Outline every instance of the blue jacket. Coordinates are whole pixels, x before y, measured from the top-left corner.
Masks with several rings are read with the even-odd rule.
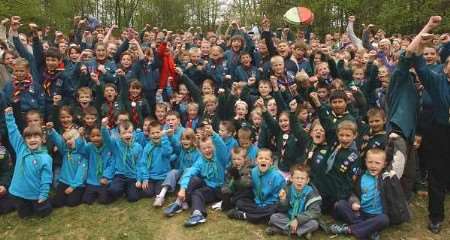
[[[144,165],[139,167],[138,176],[137,181],[160,180],[164,180],[171,169],[171,163],[170,158],[173,150],[171,146],[167,136],[163,135],[159,144],[156,144],[151,141],[146,145],[141,156],[141,160],[140,163]]]
[[[218,188],[222,186],[224,182],[225,169],[228,164],[229,159],[226,151],[226,147],[222,139],[218,134],[214,133],[212,137],[212,140],[215,147],[215,152],[211,160],[206,159],[203,155],[195,162],[191,168],[187,169],[181,178],[179,183],[182,189],[187,189],[190,179],[194,176],[198,176],[202,178],[205,182],[208,187],[213,188]]]
[[[232,137],[229,137],[225,139],[223,139],[224,142],[227,148],[227,150],[230,154],[232,150],[232,149],[236,147],[239,147],[239,145],[237,141],[234,137],[230,136]]]
[[[62,160],[62,164],[60,174],[58,180],[59,181],[68,185],[73,188],[75,188],[83,186],[87,176],[87,160],[83,154],[83,149],[84,145],[83,141],[79,137],[76,141],[74,149],[69,149],[67,145],[61,135],[54,130],[51,130],[48,135],[50,140],[57,146],[59,154],[61,155]]]
[[[33,79],[34,82],[30,85],[28,91],[22,91],[19,96],[20,98],[20,112],[26,112],[32,109],[39,110],[42,114],[45,113],[45,95],[40,84]],[[14,87],[12,81],[8,81],[5,86],[3,90],[4,95],[6,102],[6,104],[10,105],[12,103],[14,91]]]
[[[193,166],[194,163],[198,161],[197,160],[201,158],[201,154],[198,150],[197,148],[192,148],[187,150],[183,148],[182,148],[179,153],[177,160],[175,164],[175,169],[177,169],[183,171]]]
[[[148,136],[145,135],[143,131],[135,131],[133,135],[134,135],[134,141],[140,144],[143,149],[147,144],[149,141],[149,140]]]
[[[23,138],[20,134],[16,124],[12,112],[5,115],[7,125],[9,140],[16,153],[16,160],[13,177],[8,191],[13,195],[22,198],[30,200],[47,200],[52,180],[52,158],[48,155],[47,151],[41,149],[32,151],[27,146]]]
[[[206,71],[213,79],[216,85],[216,88],[222,88],[223,86],[224,76],[226,75],[230,75],[228,67],[226,61],[222,60],[221,60],[216,63],[211,59],[210,60],[206,66]]]
[[[239,82],[248,82],[248,79],[253,76],[255,77],[257,81],[259,81],[261,77],[257,67],[251,65],[249,69],[245,69],[243,65],[238,65],[234,73],[235,80]]]
[[[83,152],[88,160],[88,167],[86,183],[90,185],[100,186],[100,178],[107,178],[106,173],[113,171],[111,170],[114,166],[112,164],[112,152],[109,148],[104,145],[98,149],[93,143],[88,143],[84,145]]]
[[[159,81],[159,70],[158,68],[160,64],[156,59],[158,58],[156,58],[154,62],[151,63],[145,60],[138,60],[134,65],[135,70],[136,68],[136,73],[135,73],[137,78],[142,84],[144,93],[148,93],[149,90],[154,90],[157,88]]]
[[[116,78],[113,76],[115,76],[115,72],[117,68],[116,64],[113,62],[115,61],[107,60],[105,64],[104,64],[106,72],[106,73],[103,74],[102,72],[100,75],[100,81],[104,83],[112,83],[117,84]],[[87,68],[90,73],[94,72],[94,74],[97,70],[99,64],[98,64],[96,60],[91,60],[93,61],[88,62],[85,64]]]
[[[265,173],[261,173],[258,166],[257,166],[252,169],[251,174],[252,181],[253,185],[254,201],[259,207],[263,207],[275,204],[279,202],[279,194],[280,190],[284,187],[286,183],[284,177],[277,168],[273,167],[269,168]]]
[[[137,178],[137,167],[142,165],[140,164],[142,149],[140,145],[133,140],[129,145],[120,139],[112,138],[109,134],[109,130],[103,126],[101,130],[103,139],[105,146],[112,150],[112,165],[115,166],[103,174],[109,179],[112,179],[116,175],[123,175],[128,178],[135,179]]]
[[[246,155],[247,159],[251,162],[251,165],[255,165],[256,164],[255,162],[257,155],[259,151],[258,147],[254,144],[253,144],[247,149],[247,153]]]

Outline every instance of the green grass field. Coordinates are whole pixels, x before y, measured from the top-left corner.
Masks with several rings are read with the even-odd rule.
[[[4,240],[11,239],[62,239],[160,239],[178,240],[187,239],[194,240],[198,239],[239,240],[250,239],[287,239],[286,236],[267,237],[264,233],[265,225],[255,225],[244,222],[229,219],[223,214],[210,210],[207,223],[197,227],[186,229],[182,224],[188,216],[188,211],[169,219],[164,217],[161,209],[155,209],[151,206],[152,200],[144,199],[132,204],[122,200],[108,206],[94,205],[90,206],[84,205],[73,208],[64,208],[55,210],[50,217],[42,219],[35,218],[23,220],[18,218],[16,213],[0,217],[0,239]],[[440,235],[433,235],[425,229],[427,210],[426,200],[418,196],[413,203],[413,222],[390,228],[382,233],[382,239],[388,239],[397,240],[401,239],[410,240],[424,240],[439,239],[446,240],[450,239],[450,218],[448,218]],[[313,235],[313,239],[353,239],[348,237],[330,236],[320,232]],[[450,216],[450,199],[446,203],[446,215]]]

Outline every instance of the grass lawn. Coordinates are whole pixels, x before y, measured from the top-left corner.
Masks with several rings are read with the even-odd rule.
[[[188,229],[181,225],[188,216],[187,211],[170,219],[164,217],[161,209],[155,209],[151,207],[152,200],[144,199],[136,203],[130,204],[123,200],[119,201],[108,206],[94,205],[90,206],[84,205],[74,208],[65,208],[55,210],[50,217],[42,219],[34,218],[25,220],[19,219],[16,213],[0,217],[0,240],[12,239],[98,239],[164,239],[177,240],[188,239],[192,240],[201,239],[236,240],[253,239],[288,239],[284,236],[267,237],[264,233],[265,225],[256,225],[228,219],[224,214],[210,210],[207,223],[197,227]],[[441,235],[433,235],[425,229],[427,210],[426,200],[422,197],[417,197],[413,204],[414,221],[384,231],[381,239],[403,240],[413,240],[450,239],[450,221],[448,217]],[[353,239],[348,237],[329,236],[322,233],[315,233],[312,239]],[[450,217],[450,199],[446,199],[446,215]]]

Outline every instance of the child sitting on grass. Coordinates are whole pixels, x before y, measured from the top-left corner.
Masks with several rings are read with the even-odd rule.
[[[298,164],[291,167],[291,184],[287,186],[286,190],[281,190],[279,194],[280,200],[279,206],[281,211],[272,215],[269,222],[270,227],[265,230],[267,234],[271,235],[276,233],[301,236],[305,235],[306,239],[311,239],[311,233],[317,230],[319,226],[318,219],[321,212],[321,198],[317,190],[309,182],[310,168],[305,165]]]
[[[252,192],[251,185],[252,183],[250,173],[251,169],[250,166],[250,162],[247,157],[247,153],[245,149],[240,147],[236,147],[231,150],[231,154],[232,164],[227,170],[226,178],[225,183],[221,190],[222,197],[221,209],[225,211],[229,210],[235,207],[236,202],[240,199],[245,198],[252,198]]]
[[[203,126],[206,138],[200,140],[199,147],[202,155],[183,175],[180,180],[180,191],[179,189],[177,200],[164,211],[166,216],[172,216],[181,211],[183,201],[189,202],[192,210],[192,214],[189,219],[184,223],[186,227],[194,226],[206,222],[206,209],[205,204],[220,201],[220,190],[224,182],[224,173],[225,169],[228,164],[228,158],[229,154],[226,151],[226,147],[223,141],[219,135],[213,131],[212,125]]]
[[[178,145],[179,149],[174,148],[174,152],[178,155],[177,159],[175,163],[175,168],[170,171],[167,175],[162,185],[162,189],[156,197],[153,206],[157,207],[161,207],[164,202],[167,191],[174,192],[178,181],[184,172],[188,169],[199,159],[201,155],[196,146],[197,141],[195,133],[192,129],[188,128],[182,133],[181,140],[181,145]],[[187,203],[183,202],[183,206],[187,206]]]
[[[279,198],[278,194],[285,184],[284,178],[280,171],[276,167],[272,166],[273,162],[272,153],[269,149],[261,149],[258,153],[256,160],[257,166],[251,170],[252,187],[254,196],[254,198],[245,198],[241,199],[236,202],[236,208],[231,210],[227,213],[228,217],[240,220],[247,220],[250,222],[256,223],[269,220],[271,215],[276,212],[278,201],[279,203]]]
[[[9,189],[9,193],[17,199],[17,208],[19,217],[23,218],[34,215],[42,217],[48,216],[52,211],[52,207],[48,199],[50,188],[52,181],[52,160],[47,151],[42,148],[43,133],[41,128],[36,126],[30,126],[25,128],[22,137],[15,122],[12,107],[5,108],[6,125],[7,125],[9,140],[16,154],[16,161],[12,180]]]
[[[341,225],[335,224],[330,227],[330,231],[335,234],[344,234],[353,235],[359,239],[379,239],[378,233],[389,226],[389,218],[383,207],[385,198],[383,191],[382,172],[386,166],[386,155],[384,151],[380,149],[371,149],[367,151],[366,160],[366,165],[367,169],[365,173],[356,180],[354,195],[348,200],[341,200],[336,203],[335,213],[337,218],[350,225]]]

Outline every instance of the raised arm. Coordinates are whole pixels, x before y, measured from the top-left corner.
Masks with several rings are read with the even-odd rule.
[[[352,42],[352,43],[356,45],[358,49],[362,49],[364,48],[362,42],[362,40],[356,36],[356,35],[354,32],[354,23],[356,19],[355,16],[350,16],[348,19],[348,24],[346,30],[348,36]]]

